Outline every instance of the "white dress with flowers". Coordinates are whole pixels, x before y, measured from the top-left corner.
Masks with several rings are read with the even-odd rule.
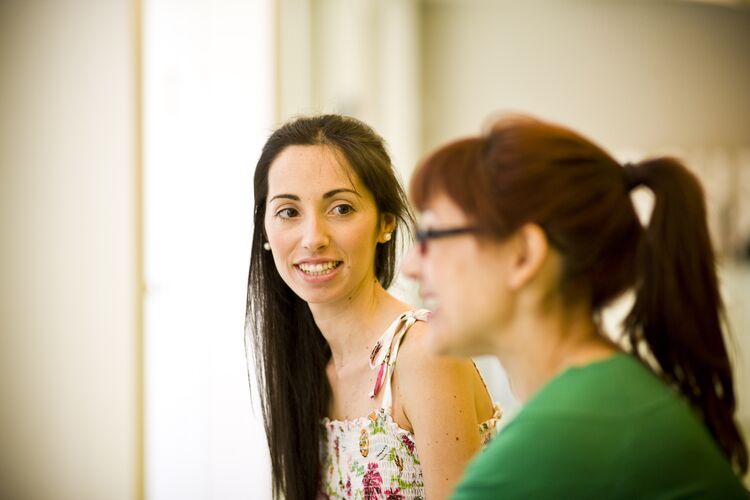
[[[426,321],[430,312],[426,310],[413,310],[402,314],[393,322],[376,344],[370,359],[371,367],[379,369],[375,387],[370,397],[375,396],[381,388],[385,388],[382,407],[363,417],[345,421],[322,419],[321,455],[322,471],[321,498],[384,499],[421,499],[425,497],[421,467],[413,433],[399,427],[393,419],[391,413],[392,398],[391,379],[401,342],[409,328],[417,321]],[[483,447],[495,435],[497,423],[501,417],[501,409],[495,404],[493,417],[478,426]]]

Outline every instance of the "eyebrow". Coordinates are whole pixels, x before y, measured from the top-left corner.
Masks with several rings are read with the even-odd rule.
[[[327,199],[335,196],[338,194],[345,192],[352,193],[356,195],[361,198],[361,194],[354,190],[343,188],[335,189],[327,192],[323,195],[323,199]],[[276,199],[287,199],[295,201],[300,201],[300,197],[296,195],[292,194],[280,194],[272,197],[269,201],[270,202]]]

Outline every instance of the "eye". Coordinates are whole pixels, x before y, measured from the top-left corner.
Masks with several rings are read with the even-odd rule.
[[[347,215],[355,211],[354,210],[354,209],[351,205],[347,204],[340,204],[333,207],[332,212],[336,215]]]
[[[275,216],[280,218],[283,219],[289,219],[295,217],[299,215],[299,212],[294,208],[288,207],[280,210],[275,213]]]

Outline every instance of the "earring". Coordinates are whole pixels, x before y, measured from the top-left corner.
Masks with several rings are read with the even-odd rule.
[[[271,250],[271,246],[269,242],[265,242],[263,245],[263,247],[266,251],[270,251]]]
[[[388,232],[384,234],[384,239],[386,242],[390,241],[392,236],[390,232]]]

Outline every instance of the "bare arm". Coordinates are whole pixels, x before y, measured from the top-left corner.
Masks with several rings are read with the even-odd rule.
[[[461,477],[467,463],[480,448],[479,421],[476,410],[475,380],[478,376],[471,360],[458,358],[445,358],[432,355],[421,346],[425,333],[425,324],[417,323],[411,328],[402,345],[396,365],[396,396],[414,433],[425,485],[426,496],[429,500],[447,498],[453,490]]]

